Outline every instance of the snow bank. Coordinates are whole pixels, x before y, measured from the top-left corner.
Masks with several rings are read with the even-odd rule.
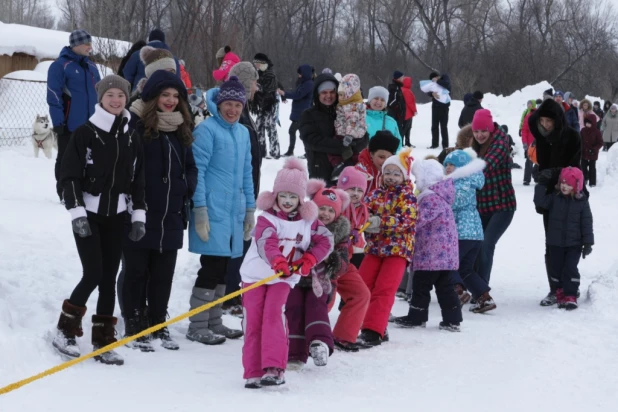
[[[17,24],[7,24],[0,22],[0,55],[5,54],[11,56],[15,53],[23,53],[34,56],[38,59],[49,58],[56,59],[64,46],[68,46],[70,33],[66,32],[40,28]],[[122,57],[131,46],[131,43],[117,40],[111,40],[111,47],[107,47],[109,39],[93,37],[94,53],[97,53],[97,46],[104,42],[106,45],[106,54],[110,52],[117,56]]]
[[[31,70],[21,70],[6,74],[3,78],[8,79],[16,80],[33,81],[40,81],[47,82],[47,74],[43,74],[43,73]]]

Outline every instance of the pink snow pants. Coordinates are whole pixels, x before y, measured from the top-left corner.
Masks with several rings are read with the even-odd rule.
[[[291,289],[287,283],[281,282],[271,285],[263,285],[244,294],[242,299],[244,318],[242,323],[245,337],[242,354],[242,361],[244,369],[243,379],[262,377],[266,368],[286,369],[289,349],[287,325],[285,311],[286,302]],[[243,289],[252,284],[243,282]]]

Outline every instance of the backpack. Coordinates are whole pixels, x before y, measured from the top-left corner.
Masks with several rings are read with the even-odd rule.
[[[406,104],[404,96],[400,85],[394,83],[389,86],[389,98],[387,104],[387,111],[388,115],[394,118],[398,123],[402,123],[405,119],[406,111]]]
[[[527,153],[528,159],[536,165],[538,165],[537,156],[536,145],[536,141],[535,139],[529,147]]]

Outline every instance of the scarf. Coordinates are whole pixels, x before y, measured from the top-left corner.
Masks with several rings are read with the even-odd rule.
[[[165,112],[157,111],[158,121],[158,130],[165,132],[172,132],[177,130],[180,125],[184,123],[184,120],[181,112],[177,111],[171,112]],[[143,118],[144,110],[145,106],[144,102],[140,98],[131,104],[130,111],[134,113],[141,118]]]
[[[355,103],[363,103],[362,95],[361,94],[360,90],[357,91],[357,92],[352,95],[349,99],[339,99],[339,106]]]
[[[351,228],[358,230],[367,222],[369,217],[369,213],[366,205],[362,201],[358,207],[356,207],[351,203],[341,214],[348,219],[351,224]],[[363,249],[366,243],[363,236],[361,234],[357,243],[352,245],[356,249]],[[356,251],[355,249],[354,253],[363,253],[360,251]]]

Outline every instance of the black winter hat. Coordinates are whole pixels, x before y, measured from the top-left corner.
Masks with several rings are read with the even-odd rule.
[[[539,107],[543,102],[543,100],[541,99],[536,99],[535,104],[536,102],[536,107]]]
[[[150,32],[148,40],[149,42],[154,41],[160,41],[164,43],[165,43],[165,33],[161,30],[157,28],[158,29],[154,29]]]
[[[145,102],[149,101],[155,98],[166,88],[173,88],[177,90],[180,96],[186,101],[188,100],[187,90],[178,75],[172,73],[164,70],[158,70],[153,73],[146,83],[141,93],[141,99]]]
[[[404,74],[401,71],[397,70],[395,71],[394,71],[393,75],[393,79],[397,79],[401,78]]]
[[[253,62],[256,63],[256,62],[263,63],[272,64],[270,60],[266,54],[262,53],[257,53],[254,57]]]
[[[400,144],[400,140],[394,136],[391,132],[387,130],[382,130],[384,131],[379,131],[370,139],[369,144],[369,152],[373,153],[379,150],[385,150],[395,155]]]
[[[547,99],[536,109],[535,115],[542,117],[546,117],[552,119],[555,123],[555,127],[558,129],[563,129],[566,125],[566,120],[565,116],[564,111],[561,105],[552,99]]]
[[[440,77],[440,74],[439,73],[434,71],[435,72],[431,72],[429,76],[429,80],[431,80],[436,77]]]
[[[473,94],[473,98],[475,98],[477,100],[481,100],[485,97],[484,96],[482,92],[477,90]]]

